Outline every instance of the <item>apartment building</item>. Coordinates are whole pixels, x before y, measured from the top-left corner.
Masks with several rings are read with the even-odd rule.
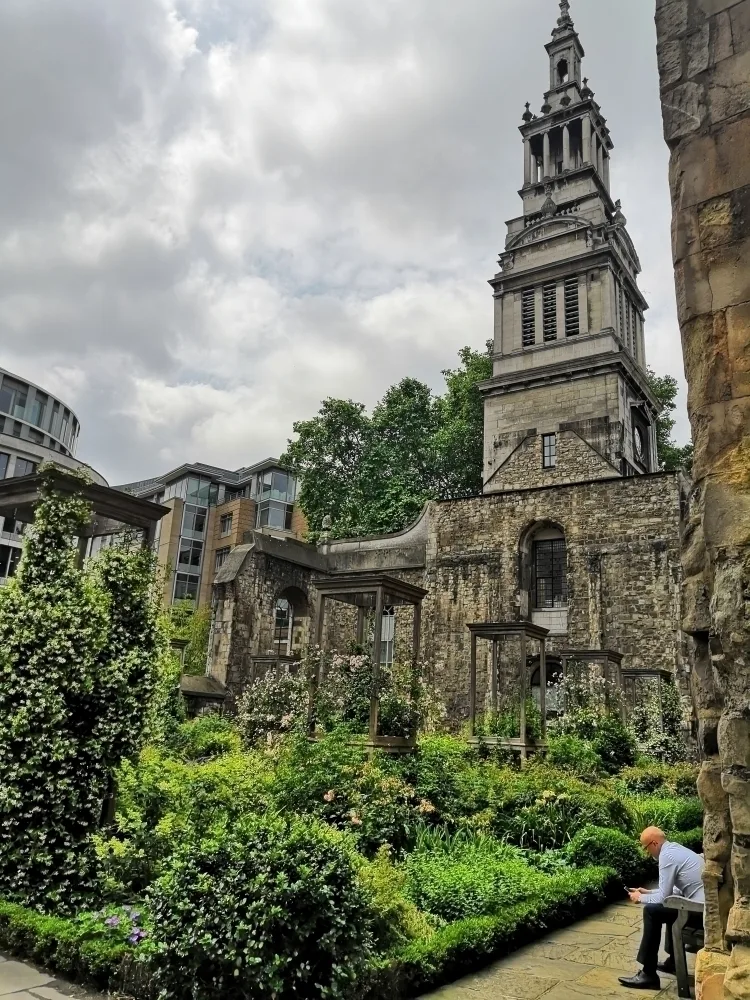
[[[305,518],[296,503],[297,484],[295,477],[281,467],[278,459],[269,458],[252,466],[233,471],[199,463],[182,465],[163,476],[117,487],[122,490],[169,507],[171,512],[161,521],[156,543],[159,563],[163,574],[165,606],[184,600],[194,601],[198,607],[210,603],[214,577],[234,547],[242,543],[247,532],[256,529],[289,537],[304,538],[307,528]]]

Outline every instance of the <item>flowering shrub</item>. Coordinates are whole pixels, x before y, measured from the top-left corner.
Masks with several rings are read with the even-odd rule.
[[[685,724],[683,709],[678,690],[674,684],[666,684],[660,688],[652,686],[647,697],[634,711],[632,719],[633,728],[641,751],[646,757],[668,764],[677,764],[688,760],[688,750],[683,733]]]
[[[595,707],[586,707],[567,713],[558,724],[557,732],[564,735],[573,735],[587,742],[600,759],[605,770],[610,774],[615,774],[623,768],[634,765],[636,759],[637,751],[634,735],[618,715],[607,712]]]
[[[108,550],[89,573],[77,568],[73,540],[81,535],[92,513],[80,497],[56,494],[52,478],[43,481],[33,527],[28,531],[17,576],[0,590],[0,893],[8,899],[63,912],[79,908],[96,886],[91,835],[100,824],[116,765],[139,746],[146,725],[160,643],[150,553],[126,547]]]

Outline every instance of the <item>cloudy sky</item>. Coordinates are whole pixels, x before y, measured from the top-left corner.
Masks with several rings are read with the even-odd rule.
[[[1,0],[0,16],[0,364],[59,393],[83,421],[79,454],[115,483],[147,477],[184,461],[204,461],[234,468],[282,451],[294,420],[311,416],[326,395],[348,396],[372,404],[392,382],[413,374],[437,388],[462,345],[482,346],[492,331],[491,277],[505,236],[504,221],[519,213],[523,150],[517,130],[526,100],[538,112],[548,75],[545,45],[558,14],[557,0],[60,0]],[[682,376],[669,243],[668,154],[661,135],[652,0],[572,0],[572,11],[587,53],[585,66],[614,138],[613,194],[620,198],[644,267],[641,285],[652,306],[647,327],[649,361],[656,370]],[[680,409],[679,437],[685,440],[688,422]]]

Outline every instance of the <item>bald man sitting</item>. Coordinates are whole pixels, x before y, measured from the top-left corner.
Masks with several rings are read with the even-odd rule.
[[[643,904],[643,936],[637,959],[642,966],[642,970],[632,977],[620,977],[619,982],[625,987],[636,989],[660,989],[658,970],[673,975],[675,966],[672,944],[671,926],[677,918],[677,911],[666,907],[663,902],[670,896],[678,895],[701,903],[705,903],[702,876],[705,861],[701,856],[678,844],[668,841],[664,833],[656,827],[650,827],[641,834],[640,844],[651,857],[658,858],[659,868],[659,886],[657,890],[651,891],[640,889],[628,891],[631,902]],[[659,965],[658,960],[662,930],[665,926],[666,932],[665,948],[669,957],[666,963]]]

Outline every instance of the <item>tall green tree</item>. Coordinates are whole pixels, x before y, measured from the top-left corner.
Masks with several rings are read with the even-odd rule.
[[[673,433],[676,422],[673,417],[679,388],[677,380],[671,375],[658,376],[649,368],[648,375],[649,385],[654,394],[662,405],[662,412],[657,422],[657,455],[660,468],[664,471],[677,471],[683,468],[690,472],[693,456],[693,443],[682,446],[677,445],[673,438]]]
[[[74,910],[92,889],[96,870],[91,836],[100,824],[118,763],[137,749],[145,730],[160,645],[151,554],[129,548],[106,550],[92,570],[83,572],[76,563],[74,542],[92,515],[81,497],[57,494],[50,477],[44,483],[33,526],[27,534],[17,576],[0,590],[0,896],[43,909]]]
[[[435,396],[426,385],[410,377],[391,387],[369,416],[363,405],[349,400],[325,400],[317,417],[294,425],[296,439],[290,442],[282,461],[296,471],[301,481],[299,501],[310,526],[311,537],[320,536],[326,516],[332,519],[331,533],[335,538],[401,530],[415,520],[426,501],[475,495],[481,492],[483,460],[483,403],[477,385],[492,374],[491,347],[482,353],[466,348],[460,352],[461,367],[443,372],[447,386],[443,396]]]

